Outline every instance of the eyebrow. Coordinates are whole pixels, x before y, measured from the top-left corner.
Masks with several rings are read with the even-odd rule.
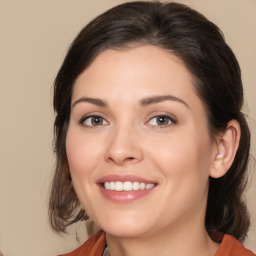
[[[189,108],[189,106],[186,102],[181,99],[171,95],[163,95],[159,96],[154,96],[146,97],[140,100],[140,102],[139,102],[141,106],[147,106],[153,104],[160,103],[168,100],[173,101],[175,101],[181,103],[187,107]],[[100,99],[96,98],[93,98],[83,97],[81,98],[80,98],[73,103],[72,106],[73,107],[79,103],[83,102],[87,102],[95,105],[100,107],[104,107],[106,108],[108,106],[106,102]]]
[[[104,101],[100,99],[96,98],[91,98],[84,97],[80,98],[73,103],[72,106],[73,107],[79,103],[83,102],[87,102],[98,106],[101,107],[107,107],[107,103]]]
[[[184,101],[181,99],[171,95],[164,95],[160,96],[152,96],[144,98],[141,100],[140,101],[140,105],[144,106],[148,106],[149,105],[158,103],[169,100],[171,101],[175,101],[181,103],[187,107],[190,108],[188,104]]]

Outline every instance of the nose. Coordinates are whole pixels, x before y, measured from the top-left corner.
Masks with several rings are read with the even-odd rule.
[[[106,148],[106,153],[105,158],[107,162],[112,163],[113,163],[120,166],[125,165],[131,163],[136,163],[142,160],[143,158],[143,151],[140,143],[138,137],[132,129],[121,128],[113,130],[110,135],[109,133],[108,144]]]

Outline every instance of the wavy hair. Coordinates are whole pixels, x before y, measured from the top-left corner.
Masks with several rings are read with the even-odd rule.
[[[86,218],[86,214],[81,207],[71,182],[66,152],[65,143],[69,120],[72,91],[75,80],[92,62],[101,52],[107,49],[122,49],[136,47],[136,45],[153,45],[172,52],[182,60],[194,78],[195,89],[207,112],[209,131],[212,136],[226,128],[229,121],[235,119],[240,123],[241,129],[240,145],[233,163],[226,175],[217,179],[210,178],[205,224],[206,228],[211,236],[212,231],[230,234],[243,242],[249,227],[249,218],[247,208],[242,199],[242,195],[246,184],[246,174],[250,145],[250,132],[244,115],[241,111],[243,104],[243,89],[240,68],[235,55],[225,41],[223,34],[217,26],[198,12],[184,5],[176,3],[167,3],[139,1],[122,4],[107,11],[94,19],[81,31],[72,44],[60,69],[55,80],[54,91],[54,108],[56,115],[54,126],[55,130],[55,141],[56,163],[49,204],[49,215],[52,228],[57,232],[65,232],[67,226],[73,223]]]

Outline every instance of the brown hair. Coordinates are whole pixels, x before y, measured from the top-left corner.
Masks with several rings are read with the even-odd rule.
[[[162,3],[156,1],[152,2],[131,2],[114,7],[91,21],[80,33],[72,44],[55,80],[54,95],[54,106],[56,117],[54,125],[55,129],[55,137],[56,165],[49,204],[49,210],[51,225],[56,232],[64,232],[67,226],[77,221],[85,219],[86,215],[80,204],[72,185],[66,153],[65,143],[69,120],[72,91],[75,80],[92,62],[101,52],[107,49],[121,49],[141,44],[148,44],[157,46],[167,50],[170,50],[182,60],[194,78],[194,83],[196,91],[203,103],[207,112],[210,133],[214,135],[219,131],[224,130],[231,119],[236,119],[240,124],[242,132],[240,143],[234,162],[226,175],[218,179],[210,178],[209,190],[205,224],[208,232],[217,231],[230,234],[241,241],[245,238],[249,225],[249,219],[246,206],[242,200],[242,195],[246,182],[246,171],[250,146],[250,133],[244,115],[241,111],[243,103],[243,90],[239,65],[231,49],[226,43],[222,34],[218,27],[196,11],[184,5],[176,3]]]

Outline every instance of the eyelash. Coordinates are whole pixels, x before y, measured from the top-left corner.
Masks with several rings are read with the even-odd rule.
[[[158,114],[156,115],[155,115],[149,119],[150,120],[145,123],[150,125],[150,121],[154,120],[152,119],[162,118],[167,119],[168,123],[166,124],[161,125],[159,124],[151,125],[155,128],[158,128],[163,129],[161,128],[166,128],[174,124],[177,124],[177,119],[167,114]]]
[[[107,125],[103,123],[105,122],[108,123],[102,116],[98,115],[90,115],[88,116],[83,117],[79,120],[79,124],[85,126],[87,128],[93,128],[98,126]],[[95,118],[96,118],[100,119],[102,123],[95,125],[92,124],[92,125],[85,124],[85,123],[88,119],[92,118],[90,119]]]
[[[94,128],[98,126],[103,126],[109,123],[101,116],[99,115],[88,115],[90,116],[85,116],[83,117],[79,120],[79,124],[84,126],[87,128]],[[177,124],[177,119],[167,114],[158,114],[153,116],[145,123],[148,125],[150,125],[150,121],[154,120],[152,119],[162,118],[167,119],[168,122],[169,123],[161,125],[159,123],[151,125],[155,128],[164,128],[168,127],[173,124]],[[86,121],[90,119],[91,118],[96,118],[100,119],[100,124],[92,125],[85,124]]]

